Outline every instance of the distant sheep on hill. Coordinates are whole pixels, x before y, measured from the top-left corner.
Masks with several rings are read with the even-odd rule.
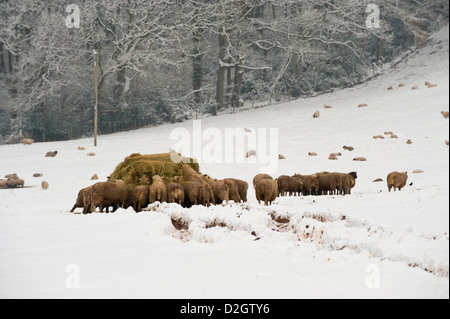
[[[56,151],[52,151],[54,152],[47,152],[45,156],[46,157],[55,157],[56,156],[58,152]]]
[[[364,157],[356,157],[358,158],[354,158],[353,161],[366,161],[368,160]]]
[[[374,138],[372,139],[384,139],[384,136],[380,135],[376,135],[372,137]]]
[[[22,143],[25,145],[30,145],[34,143],[34,140],[33,139],[25,138],[23,140],[22,138]]]
[[[313,114],[313,118],[318,118],[320,115],[320,113],[321,112],[317,111]]]
[[[448,111],[446,112],[447,111],[442,111],[441,113],[444,118],[448,118],[449,116],[449,112]]]
[[[343,146],[344,151],[345,150],[352,151],[355,149],[351,146]]]
[[[308,156],[317,156],[317,153],[315,152],[310,152],[309,151]]]

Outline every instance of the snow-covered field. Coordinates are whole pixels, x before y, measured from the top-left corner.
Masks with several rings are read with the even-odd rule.
[[[193,121],[98,137],[99,145],[94,149],[92,138],[73,141],[0,146],[0,177],[14,172],[25,180],[25,189],[0,189],[0,298],[349,298],[449,298],[449,147],[443,142],[449,139],[449,122],[439,112],[449,110],[449,27],[432,37],[425,47],[410,54],[393,68],[366,84],[333,93],[228,115],[202,119],[202,128],[218,128],[222,133],[227,128],[278,128],[279,152],[287,158],[279,161],[274,177],[284,174],[308,174],[320,171],[358,172],[358,179],[351,195],[333,196],[281,197],[269,208],[257,203],[251,184],[253,177],[260,172],[260,165],[248,163],[240,164],[200,163],[201,171],[217,178],[235,177],[249,181],[249,203],[184,209],[174,204],[154,204],[140,214],[121,209],[113,214],[69,214],[79,190],[94,183],[90,179],[94,173],[104,180],[124,158],[132,153],[150,154],[168,152],[175,142],[168,137],[175,128],[183,127],[192,131]],[[388,172],[409,171],[408,185],[400,192],[388,192],[385,181]],[[399,139],[373,140],[374,135],[382,135],[386,131],[393,131]],[[172,225],[171,219],[182,221],[186,229],[178,230]],[[336,162],[327,159],[331,152],[343,153]],[[59,151],[55,158],[45,158],[46,151]],[[42,180],[48,181],[51,187],[44,191],[40,186]],[[352,161],[357,156],[367,157],[366,163]],[[351,152],[342,149],[342,145],[351,145],[356,149]],[[437,84],[436,88],[426,88],[425,81]],[[322,115],[317,120],[311,117],[319,109]],[[308,152],[318,152],[318,157],[308,157]],[[87,157],[86,152],[96,152],[96,157]],[[412,174],[415,169],[424,170],[423,174]],[[375,178],[383,178],[383,183],[373,183]],[[77,146],[86,146],[86,151],[78,151]],[[31,177],[39,171],[44,177]],[[324,104],[332,105],[332,109],[323,109]],[[360,103],[367,103],[368,107],[358,108]],[[410,90],[416,84],[419,90]]]

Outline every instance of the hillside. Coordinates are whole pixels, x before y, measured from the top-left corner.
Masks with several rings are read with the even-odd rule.
[[[250,183],[249,203],[185,209],[173,204],[150,205],[149,210],[136,215],[131,209],[119,209],[115,214],[69,214],[79,190],[94,183],[90,178],[94,173],[104,180],[125,157],[133,153],[150,154],[167,152],[177,143],[169,138],[175,128],[184,128],[193,133],[193,122],[155,127],[99,137],[99,146],[94,149],[92,138],[60,142],[0,146],[0,177],[14,172],[25,180],[25,189],[0,189],[0,297],[41,298],[328,298],[449,298],[449,147],[443,142],[449,139],[449,122],[439,112],[449,110],[449,30],[448,26],[429,39],[427,44],[370,82],[346,90],[238,113],[202,119],[202,129],[215,128],[223,134],[226,128],[278,128],[278,150],[286,159],[278,161],[274,177],[296,173],[309,174],[321,171],[358,172],[358,180],[350,196],[281,197],[269,208],[257,203],[251,184],[252,178],[260,172],[261,165],[249,163],[199,163],[202,172],[217,178],[238,177]],[[385,181],[390,171],[408,171],[410,184],[400,192],[388,192]],[[67,280],[72,274],[72,264],[79,270],[79,288],[68,289]],[[171,218],[181,219],[190,225],[188,230],[177,230],[172,226]],[[387,131],[393,131],[399,139],[373,139],[373,135],[383,135]],[[343,153],[336,161],[329,160],[328,155],[333,152]],[[40,188],[41,180],[48,180],[50,187],[46,192]],[[46,151],[59,151],[55,158],[45,158]],[[424,86],[425,80],[438,85],[432,88]],[[345,144],[356,149],[351,152],[342,149]],[[352,161],[359,156],[367,158],[366,162]],[[312,116],[318,109],[322,114],[315,120]],[[309,157],[307,152],[316,152],[318,157]],[[383,183],[373,183],[375,178],[383,178]],[[423,174],[412,174],[415,169],[423,170]],[[89,152],[95,152],[96,157],[85,156]],[[44,177],[32,178],[38,171]],[[76,150],[78,146],[86,147],[85,151]],[[357,107],[366,102],[368,107]]]

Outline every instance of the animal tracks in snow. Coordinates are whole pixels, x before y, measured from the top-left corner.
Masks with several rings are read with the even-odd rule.
[[[157,203],[149,206],[148,210],[167,215],[174,227],[167,234],[186,243],[192,241],[203,243],[216,243],[234,240],[250,242],[257,242],[263,245],[283,245],[283,247],[295,247],[300,243],[314,245],[315,249],[333,252],[364,253],[370,258],[377,258],[381,261],[389,261],[403,263],[411,267],[416,267],[438,276],[448,278],[449,274],[448,256],[442,255],[449,242],[448,234],[438,235],[431,235],[415,232],[411,229],[401,230],[394,230],[340,213],[324,212],[311,212],[300,206],[281,206],[275,205],[268,207],[246,203],[242,204],[225,204],[217,206],[206,207],[200,206],[189,209],[173,204],[161,204]]]

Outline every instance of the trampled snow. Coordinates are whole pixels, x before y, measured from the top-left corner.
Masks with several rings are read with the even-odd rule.
[[[449,139],[449,121],[439,113],[449,109],[449,44],[448,27],[429,39],[425,47],[412,52],[369,82],[352,88],[272,106],[201,119],[202,128],[217,128],[221,133],[227,128],[278,128],[278,151],[287,158],[279,161],[274,177],[293,173],[309,174],[321,171],[358,172],[358,177],[351,195],[279,197],[270,208],[258,204],[251,183],[254,176],[260,172],[260,165],[249,163],[200,163],[201,171],[216,178],[236,177],[249,182],[249,203],[187,208],[172,204],[153,204],[137,215],[132,209],[119,209],[116,213],[69,214],[80,189],[93,184],[90,178],[94,173],[104,180],[125,157],[133,153],[147,154],[167,152],[174,146],[169,136],[176,127],[192,131],[193,122],[149,128],[123,133],[100,136],[96,148],[91,138],[71,141],[0,146],[0,176],[14,172],[25,180],[25,189],[0,189],[0,297],[5,298],[371,298],[449,298],[449,146],[443,142]],[[399,192],[387,192],[386,177],[390,171],[408,171],[408,185]],[[372,139],[373,135],[384,135],[384,131],[393,131],[399,138]],[[335,162],[327,158],[331,152],[343,153]],[[55,158],[45,158],[46,151],[59,151]],[[49,190],[44,190],[39,186],[44,179],[50,184]],[[171,220],[178,220],[184,227],[176,230]],[[352,161],[357,156],[366,157],[366,162]],[[315,120],[312,116],[318,109],[322,114]],[[343,149],[344,144],[356,149],[350,152]],[[433,88],[425,86],[424,81],[438,85]],[[425,173],[413,174],[414,169],[421,169]],[[33,178],[33,173],[42,173],[43,177]],[[78,151],[77,146],[86,146],[86,151]],[[319,156],[309,157],[308,152],[316,152]],[[87,152],[95,152],[97,156],[87,157]],[[360,103],[368,103],[367,107],[357,108]],[[372,182],[381,177],[383,182]]]

